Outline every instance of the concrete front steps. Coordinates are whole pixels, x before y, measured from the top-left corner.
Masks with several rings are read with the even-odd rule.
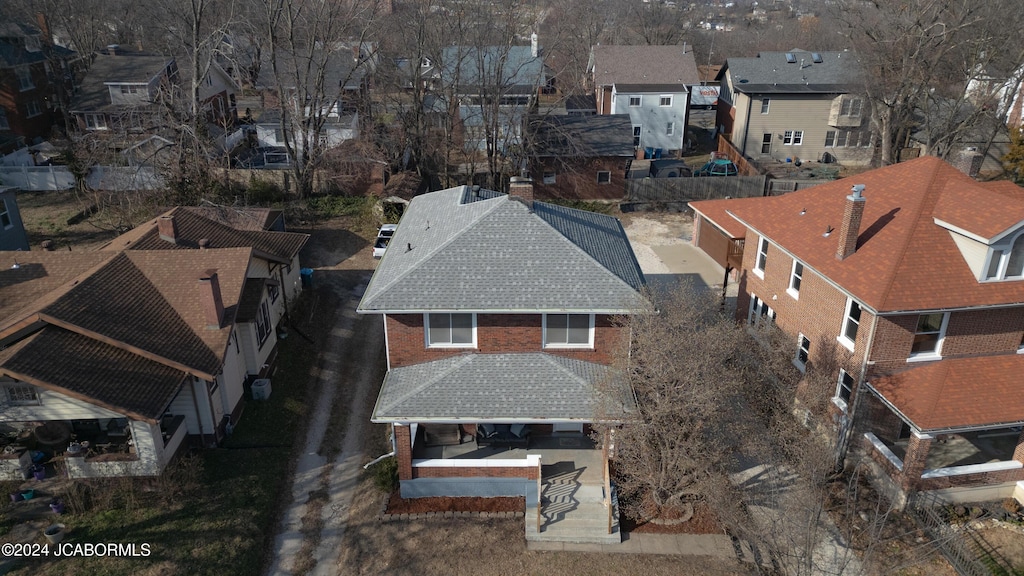
[[[608,512],[604,502],[604,485],[583,484],[569,480],[543,480],[542,484],[541,505],[541,526],[539,531],[536,505],[528,505],[525,516],[526,541],[545,542],[591,543],[601,544],[622,543],[618,515],[618,502],[614,487],[612,487],[612,532],[608,534]]]

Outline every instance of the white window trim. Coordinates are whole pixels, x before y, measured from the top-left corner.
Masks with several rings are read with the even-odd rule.
[[[799,289],[794,287],[794,279],[797,278],[796,269],[797,265],[801,265],[802,269],[799,276],[801,284],[803,283],[803,276],[806,270],[798,260],[794,258],[792,263],[789,284],[786,291],[791,297],[797,300],[799,299]]]
[[[35,89],[34,79],[33,81],[31,67],[27,65],[25,66],[16,68],[16,76],[18,80],[19,88],[19,92],[23,92]],[[26,87],[25,80],[29,83]]]
[[[666,125],[666,135],[674,135],[674,122],[667,122]]]
[[[545,349],[594,349],[595,323],[595,314],[588,314],[589,318],[589,325],[588,342],[584,344],[554,343],[547,343],[547,324],[548,314],[543,314],[542,327],[542,347]],[[569,315],[575,315],[570,313],[566,313]]]
[[[43,114],[43,109],[40,105],[38,100],[30,100],[26,102],[26,118],[34,118],[39,116]],[[34,113],[31,109],[34,105],[35,110]]]
[[[767,237],[759,236],[757,252],[755,254],[755,265],[752,271],[755,275],[764,280],[764,268],[766,265],[767,260],[768,242]],[[763,244],[764,248],[764,260],[762,263],[762,252],[761,248]]]
[[[770,106],[770,101],[771,101],[769,97],[763,97],[761,100],[761,111],[760,113],[765,115],[769,114]]]
[[[6,218],[7,224],[2,225],[4,230],[14,227],[13,220],[10,216],[10,211],[5,198],[0,198],[0,223]]]
[[[853,298],[848,297],[843,318],[841,323],[839,335],[836,340],[851,352],[855,351],[855,341],[849,339],[846,335],[847,325],[850,319],[850,314],[852,306],[854,302]],[[858,321],[858,335],[861,332],[860,327],[863,317],[863,307],[858,304],[861,310],[861,320]]]
[[[844,375],[850,375],[844,369],[840,369],[832,402],[844,412],[848,410],[848,405],[847,401],[843,400],[840,393],[843,383]],[[856,384],[856,379],[851,376],[853,383],[850,387],[850,399],[852,402],[852,391]]]
[[[809,361],[810,340],[804,333],[798,333],[798,347],[792,362],[802,374],[806,371],[806,362],[800,360],[800,352],[806,352]],[[806,351],[803,346],[803,342],[805,339],[808,341]]]
[[[431,344],[429,334],[430,329],[429,322],[430,313],[424,313],[423,317],[424,329],[424,343],[426,348],[436,349],[451,348],[463,348],[461,349],[477,348],[478,337],[477,332],[477,313],[470,313],[472,317],[472,342],[463,344],[441,343]],[[443,313],[435,313],[437,314],[467,314],[467,312]]]
[[[997,245],[989,246],[987,253],[984,268],[983,266],[984,281],[988,282],[1009,281],[1016,281],[1024,279],[1024,275],[1008,277],[1006,276],[1009,260],[1012,254],[1013,247],[1018,238],[1024,235],[1024,231],[1021,231],[1006,240],[1002,241]],[[1001,251],[1000,258],[996,275],[992,277],[987,276],[995,251]]]
[[[761,314],[759,313],[755,315],[755,311],[758,302],[764,303],[767,310],[766,316],[774,323],[776,316],[776,312],[771,306],[767,305],[767,302],[759,297],[755,294],[751,292],[748,308],[747,322],[749,326],[754,327],[760,326],[761,320]]]
[[[671,107],[673,104],[673,95],[659,95],[659,107]],[[662,101],[666,99],[669,100],[667,104]]]
[[[793,130],[793,146],[801,146],[803,140],[804,134],[804,130]]]
[[[627,101],[628,107],[642,107],[642,95],[637,96],[628,96]],[[638,99],[636,104],[632,103],[634,98]]]
[[[950,312],[945,312],[942,319],[935,351],[931,352],[913,353],[907,358],[907,362],[928,361],[937,360],[942,358],[941,352],[950,316]],[[915,327],[915,337],[917,334]]]

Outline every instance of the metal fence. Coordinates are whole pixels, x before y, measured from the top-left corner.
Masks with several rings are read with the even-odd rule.
[[[948,504],[933,495],[926,493],[914,493],[908,503],[907,511],[921,530],[925,531],[945,558],[961,576],[992,576],[993,572],[978,556],[989,554],[980,543],[984,542],[969,525],[955,528],[940,514],[940,509]]]

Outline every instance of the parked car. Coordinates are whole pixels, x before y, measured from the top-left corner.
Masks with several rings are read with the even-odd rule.
[[[692,175],[692,170],[680,159],[658,159],[656,160],[632,160],[627,167],[626,179],[658,178],[666,178],[689,177]]]
[[[731,160],[723,158],[720,158],[711,160],[694,173],[694,176],[734,176],[738,175],[738,168]]]
[[[390,241],[394,233],[397,228],[397,224],[383,224],[379,230],[373,248],[373,257],[378,259],[383,256]]]

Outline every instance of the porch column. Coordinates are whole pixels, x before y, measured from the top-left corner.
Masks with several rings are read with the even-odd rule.
[[[1024,429],[1018,438],[1017,443],[1013,455],[1013,460],[1020,462],[1024,462]]]
[[[395,440],[396,458],[398,469],[399,480],[412,480],[412,447],[410,429],[409,425],[393,424],[393,431]]]
[[[901,486],[905,491],[916,490],[920,481],[925,468],[927,457],[934,439],[931,435],[913,432],[908,441],[906,453],[903,463]]]

